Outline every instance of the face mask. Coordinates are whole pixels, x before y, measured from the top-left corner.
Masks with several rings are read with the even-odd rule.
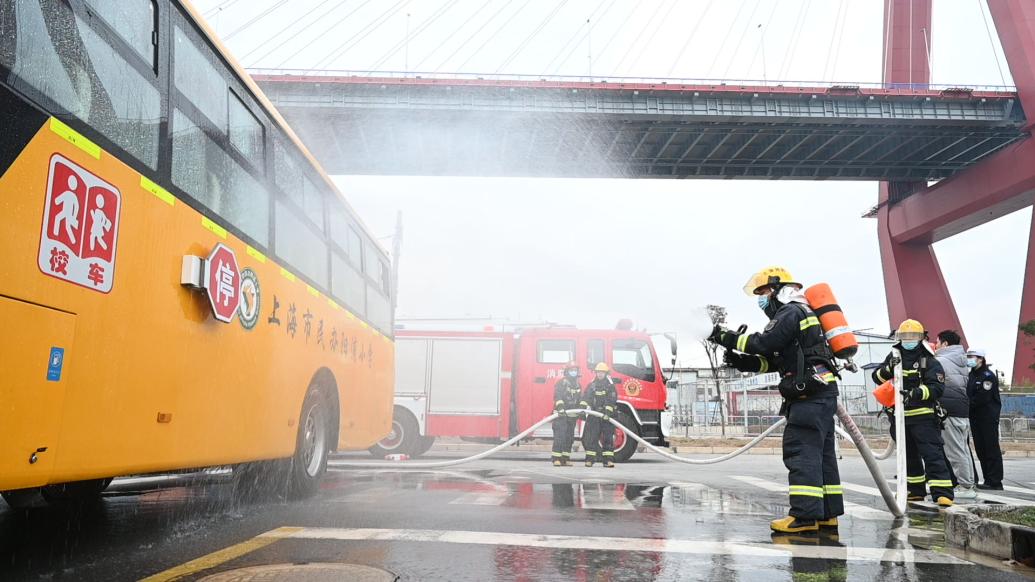
[[[578,376],[578,370],[568,370],[566,373],[567,377],[574,378]]]
[[[757,298],[757,302],[760,309],[764,310],[768,307],[769,303],[769,295],[759,295]]]
[[[966,362],[966,365],[971,368],[973,368],[977,367],[977,360],[973,358],[968,358]]]
[[[905,350],[912,350],[917,348],[920,342],[916,341],[910,341],[908,342],[904,341],[903,340],[902,345]]]

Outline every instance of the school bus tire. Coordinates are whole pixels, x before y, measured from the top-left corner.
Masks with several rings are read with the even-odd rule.
[[[412,456],[417,457],[422,455],[428,451],[434,444],[436,437],[432,436],[420,436],[418,439]]]
[[[303,403],[300,415],[295,453],[291,459],[289,470],[289,495],[294,498],[308,497],[316,493],[321,479],[326,471],[328,455],[335,445],[331,441],[332,432],[331,421],[335,416],[325,391],[318,384],[311,387]]]
[[[382,458],[390,454],[403,454],[411,456],[417,456],[421,437],[417,421],[413,414],[404,408],[397,406],[393,410],[392,429],[387,436],[367,450],[376,458]]]

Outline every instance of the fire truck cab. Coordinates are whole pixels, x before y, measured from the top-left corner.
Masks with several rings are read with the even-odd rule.
[[[480,442],[502,442],[520,433],[553,412],[554,388],[569,360],[580,366],[579,381],[583,388],[593,379],[592,369],[599,361],[609,364],[618,394],[618,407],[614,418],[652,444],[666,447],[671,418],[666,405],[666,380],[649,334],[629,329],[589,330],[558,326],[524,328],[513,332],[481,331],[398,331],[396,335],[396,390],[392,432],[370,450],[373,455],[402,454],[416,456],[428,451],[437,436],[459,437]],[[617,429],[615,436],[616,462],[630,459],[639,444]],[[535,431],[531,437],[553,437],[549,424]],[[674,357],[676,343],[670,338]],[[581,436],[581,421],[575,431]]]

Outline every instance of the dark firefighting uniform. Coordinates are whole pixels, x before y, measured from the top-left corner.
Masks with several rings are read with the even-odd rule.
[[[907,489],[911,497],[925,497],[929,486],[932,499],[943,497],[953,500],[953,487],[952,478],[944,452],[944,443],[941,431],[941,423],[935,408],[944,390],[944,370],[924,341],[913,350],[905,350],[900,343],[895,345],[900,351],[902,362],[902,390],[909,393],[909,397],[903,396],[903,402],[906,439]],[[893,356],[889,353],[882,365],[873,371],[872,378],[879,385],[894,378],[894,367],[891,362]],[[897,439],[892,422],[892,437]]]
[[[570,460],[576,418],[565,416],[559,416],[552,423],[553,435],[552,460]],[[554,412],[561,412],[565,410],[578,408],[581,400],[581,387],[576,380],[564,376],[555,384],[554,395]]]
[[[999,424],[1001,409],[998,376],[986,366],[970,370],[967,389],[970,405],[970,422],[976,451],[980,464],[984,485],[995,486],[1001,485],[1004,473],[1002,455],[999,442]]]
[[[788,471],[790,516],[804,520],[827,520],[844,514],[843,495],[836,458],[833,416],[836,412],[838,390],[833,365],[833,356],[816,315],[807,305],[793,301],[778,307],[774,313],[766,312],[772,318],[763,332],[739,334],[724,330],[716,340],[727,349],[726,362],[740,371],[763,373],[773,370],[781,374],[779,389],[785,401],[780,412],[788,418],[783,437],[783,460]]]
[[[586,461],[602,460],[607,461],[613,460],[614,426],[607,421],[595,416],[587,416],[582,437],[582,442],[586,452]],[[588,409],[613,417],[617,401],[617,394],[613,380],[608,376],[601,380],[595,379],[587,386],[580,404]]]

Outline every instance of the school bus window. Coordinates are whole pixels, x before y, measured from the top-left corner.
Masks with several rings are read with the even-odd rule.
[[[262,124],[248,109],[238,96],[231,93],[230,100],[229,123],[229,136],[230,142],[248,161],[261,170],[265,168],[264,159],[264,132]]]
[[[362,239],[356,230],[356,229],[350,226],[348,230],[348,247],[347,249],[348,255],[358,270],[363,271],[363,246]]]
[[[303,187],[302,191],[303,197],[302,207],[307,218],[322,231],[324,230],[324,202],[325,198],[323,193],[308,176],[303,177]]]
[[[193,37],[177,25],[174,34],[175,53],[174,58],[174,82],[177,89],[185,97],[221,132],[225,131],[227,126],[227,98],[229,91],[225,79],[213,65],[207,48],[193,41]]]
[[[331,238],[338,246],[343,251],[348,255],[349,251],[349,243],[351,228],[344,209],[340,204],[331,203],[332,207],[328,215],[329,231]]]
[[[298,270],[317,285],[327,288],[327,245],[321,237],[287,205],[279,201],[276,203],[275,240],[275,253]]]
[[[261,245],[268,245],[269,213],[269,194],[265,187],[234,160],[182,111],[176,109],[173,116],[172,139],[173,143],[172,162],[172,175],[173,183],[206,207]]]
[[[161,112],[161,96],[152,79],[145,78],[114,48],[64,3],[55,3],[44,15],[39,2],[16,2],[13,18],[0,18],[0,35],[9,41],[0,46],[0,63],[13,73],[9,82],[31,94],[37,92],[72,116],[82,120],[130,154],[152,168],[156,168]]]
[[[352,267],[340,253],[332,253],[332,283],[331,287],[333,295],[338,298],[358,315],[365,315],[367,310],[366,301],[365,283],[362,274]]]
[[[377,280],[381,287],[381,291],[386,297],[391,297],[392,288],[391,281],[391,272],[384,260],[379,260],[379,276]]]
[[[392,326],[392,313],[390,300],[380,293],[376,287],[372,285],[368,285],[367,296],[367,319],[376,327],[384,331],[390,331]]]
[[[87,0],[86,4],[90,10],[102,19],[110,27],[153,68],[155,59],[154,43],[155,21],[155,9],[153,0]]]

